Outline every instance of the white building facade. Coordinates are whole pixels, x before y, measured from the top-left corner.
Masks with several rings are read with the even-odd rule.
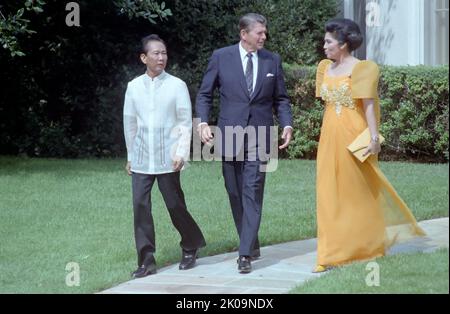
[[[365,40],[364,44],[354,53],[358,58],[375,60],[378,64],[393,65],[436,65],[449,64],[449,0],[341,0],[340,5],[341,17],[349,18],[360,24]]]

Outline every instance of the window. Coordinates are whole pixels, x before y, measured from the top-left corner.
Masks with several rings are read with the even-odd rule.
[[[425,63],[428,65],[432,65],[449,64],[449,0],[430,0],[425,3],[425,48]]]

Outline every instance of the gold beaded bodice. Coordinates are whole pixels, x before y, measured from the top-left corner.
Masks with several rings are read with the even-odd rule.
[[[320,95],[327,105],[335,106],[336,115],[340,116],[343,105],[349,109],[356,109],[356,105],[355,101],[352,97],[349,77],[330,77],[326,76],[320,90]]]

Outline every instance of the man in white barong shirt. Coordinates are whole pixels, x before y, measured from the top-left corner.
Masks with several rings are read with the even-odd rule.
[[[123,115],[124,121],[124,132],[127,149],[127,158],[126,171],[132,178],[132,186],[134,217],[134,229],[138,268],[131,274],[135,278],[143,277],[156,273],[155,248],[155,232],[153,218],[151,212],[151,189],[156,179],[173,224],[181,235],[182,259],[179,266],[180,271],[194,267],[199,249],[206,245],[205,240],[200,229],[188,211],[180,183],[180,172],[189,156],[192,127],[192,118],[191,103],[188,90],[185,82],[165,72],[168,56],[165,42],[158,36],[153,34],[142,39],[142,50],[140,58],[147,68],[146,73],[129,82],[126,90]]]

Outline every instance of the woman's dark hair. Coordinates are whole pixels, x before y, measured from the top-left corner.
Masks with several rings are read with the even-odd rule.
[[[147,52],[148,47],[147,46],[148,42],[153,41],[158,41],[162,43],[166,47],[167,47],[165,42],[156,34],[151,34],[141,39],[141,49],[140,53],[146,54]]]
[[[325,26],[325,31],[331,33],[336,40],[342,45],[346,43],[350,52],[354,51],[361,45],[363,41],[363,37],[360,30],[358,24],[353,21],[349,19],[341,18],[337,18],[328,21]]]

